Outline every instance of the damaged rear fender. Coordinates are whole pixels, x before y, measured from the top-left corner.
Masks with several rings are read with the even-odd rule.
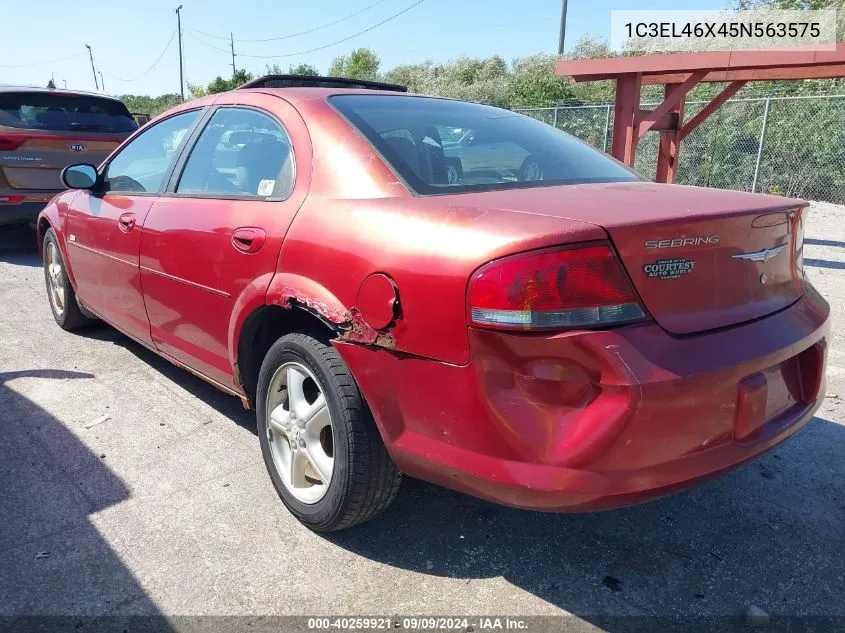
[[[390,348],[395,348],[394,338],[389,332],[374,329],[362,317],[358,308],[354,305],[347,307],[328,289],[311,279],[300,275],[285,273],[277,273],[271,282],[266,295],[266,305],[278,305],[283,308],[299,307],[313,314],[325,322],[330,327],[339,333],[339,338],[352,342],[375,345]]]

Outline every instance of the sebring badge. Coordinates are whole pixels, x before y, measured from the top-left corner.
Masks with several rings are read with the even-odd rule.
[[[71,151],[77,152],[81,152],[85,150],[85,146],[83,144],[79,143],[72,143],[68,145],[68,147]]]
[[[786,244],[785,244],[771,248],[765,248],[759,251],[737,254],[732,256],[732,258],[737,259],[762,262],[768,261],[768,260],[773,258],[779,254],[786,248]]]
[[[691,246],[699,246],[718,245],[720,240],[719,235],[711,235],[707,236],[679,237],[670,239],[652,240],[648,240],[644,242],[645,249],[660,249],[675,248]]]

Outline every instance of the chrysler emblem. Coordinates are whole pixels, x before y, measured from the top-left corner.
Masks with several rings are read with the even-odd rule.
[[[771,248],[765,248],[759,251],[737,254],[732,256],[732,258],[744,260],[764,262],[775,257],[779,254],[786,248],[786,244],[785,244]]]

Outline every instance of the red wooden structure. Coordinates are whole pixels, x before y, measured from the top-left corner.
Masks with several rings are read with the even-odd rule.
[[[616,80],[615,114],[612,137],[611,154],[620,161],[632,166],[639,139],[650,130],[660,131],[656,181],[670,183],[674,181],[680,142],[749,81],[836,78],[845,77],[845,44],[839,43],[834,51],[812,51],[798,50],[709,52],[558,61],[556,71],[559,76],[571,76],[575,81]],[[695,116],[684,123],[684,103],[687,93],[700,82],[727,82],[727,86]],[[665,85],[664,99],[655,109],[646,111],[640,109],[640,94],[642,85]]]

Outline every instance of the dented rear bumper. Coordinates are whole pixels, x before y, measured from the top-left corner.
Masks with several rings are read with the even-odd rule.
[[[811,419],[823,396],[830,307],[809,284],[804,298],[776,314],[739,326],[694,336],[672,337],[654,323],[603,331],[520,335],[470,328],[471,362],[461,367],[383,349],[338,341],[336,345],[360,384],[390,452],[399,467],[407,474],[507,505],[544,510],[567,511],[603,509],[649,500],[724,472],[780,443]]]

